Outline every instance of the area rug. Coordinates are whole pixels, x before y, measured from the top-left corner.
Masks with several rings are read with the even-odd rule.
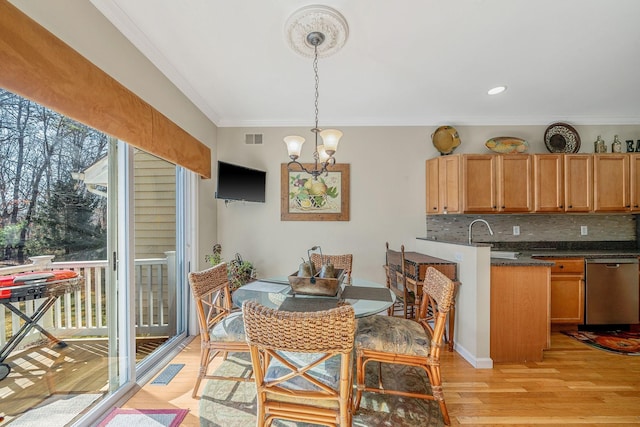
[[[386,395],[375,393],[364,393],[360,408],[353,418],[353,427],[439,427],[444,426],[438,404],[427,400]],[[223,380],[209,380],[204,387],[199,408],[201,427],[243,427],[255,425],[256,401],[255,384],[250,382],[238,382]],[[388,388],[401,387],[405,390],[418,391],[426,391],[430,387],[425,373],[417,368],[383,364],[383,377]],[[237,376],[248,375],[251,366],[248,354],[236,353],[230,355],[216,371],[216,375]],[[316,425],[278,420],[273,422],[273,427],[308,427]],[[371,363],[366,376],[367,384],[377,384],[377,365]]]
[[[635,332],[615,331],[566,331],[563,333],[595,348],[619,354],[628,355],[640,355],[640,333]]]
[[[84,393],[80,394],[54,394],[36,407],[26,412],[11,422],[11,426],[20,427],[42,427],[43,425],[54,426],[61,426],[68,425],[75,418],[91,406],[103,394],[95,394]]]
[[[130,427],[134,426],[139,427],[178,427],[187,414],[189,410],[177,409],[132,409],[114,408],[109,414],[97,427]]]

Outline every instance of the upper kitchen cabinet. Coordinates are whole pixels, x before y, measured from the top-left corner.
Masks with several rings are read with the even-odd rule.
[[[620,154],[598,154],[593,157],[594,197],[594,211],[599,212],[612,212],[627,211],[631,209],[630,198],[630,155],[618,153]]]
[[[463,180],[462,187],[464,212],[470,213],[528,212],[532,210],[532,165],[531,156],[518,154],[514,155],[488,155],[464,155],[462,168],[463,172]]]
[[[563,154],[536,154],[533,156],[534,180],[534,208],[535,212],[564,212],[564,179]]]
[[[564,154],[564,177],[565,211],[570,212],[588,212],[593,210],[593,156],[589,154]]]
[[[532,210],[533,179],[532,170],[532,157],[527,155],[516,154],[514,155],[502,155],[497,158],[498,186],[498,202],[500,207],[499,211],[510,212],[528,212]]]
[[[461,213],[460,200],[460,156],[455,155],[453,156],[443,156],[427,160],[426,163],[426,213],[429,214]]]
[[[636,212],[640,210],[640,154],[629,154],[630,172],[630,202],[631,210]]]

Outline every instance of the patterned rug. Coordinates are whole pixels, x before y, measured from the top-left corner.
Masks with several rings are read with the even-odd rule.
[[[563,333],[595,348],[619,354],[628,355],[640,355],[640,333],[635,332],[615,331],[566,331]]]
[[[431,401],[372,393],[364,393],[360,408],[353,418],[353,427],[439,427],[444,426],[438,404]],[[256,402],[255,385],[250,382],[237,382],[222,380],[209,380],[204,387],[199,407],[201,427],[243,427],[255,425]],[[411,367],[394,366],[384,364],[383,369],[383,377],[388,388],[400,387],[405,390],[420,391],[428,390],[429,385],[426,375],[422,370]],[[239,376],[246,375],[250,368],[249,354],[237,353],[229,356],[227,360],[216,370],[216,374]],[[368,384],[377,384],[377,364],[371,363],[366,376]],[[274,427],[306,427],[314,424],[298,423],[277,420],[273,422]]]
[[[139,427],[178,427],[188,413],[188,410],[180,409],[132,409],[114,408],[102,422],[97,427],[130,427],[134,426]]]

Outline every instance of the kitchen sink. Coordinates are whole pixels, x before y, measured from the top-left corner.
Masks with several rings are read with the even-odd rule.
[[[517,259],[518,255],[520,254],[519,252],[505,251],[497,251],[491,250],[490,254],[491,258],[508,259]]]

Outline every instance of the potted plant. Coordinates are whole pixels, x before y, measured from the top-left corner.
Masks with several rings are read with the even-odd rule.
[[[243,260],[240,254],[236,253],[235,258],[228,263],[228,277],[230,284],[230,290],[233,291],[247,283],[256,279],[256,271],[253,265],[250,261]],[[213,253],[205,255],[205,261],[209,263],[214,266],[224,261],[221,255],[222,249],[220,244],[214,244],[213,249]]]
[[[256,272],[251,262],[242,259],[240,254],[236,253],[235,259],[231,261],[228,266],[229,267],[228,274],[229,274],[230,290],[232,291],[251,281],[255,280]]]

